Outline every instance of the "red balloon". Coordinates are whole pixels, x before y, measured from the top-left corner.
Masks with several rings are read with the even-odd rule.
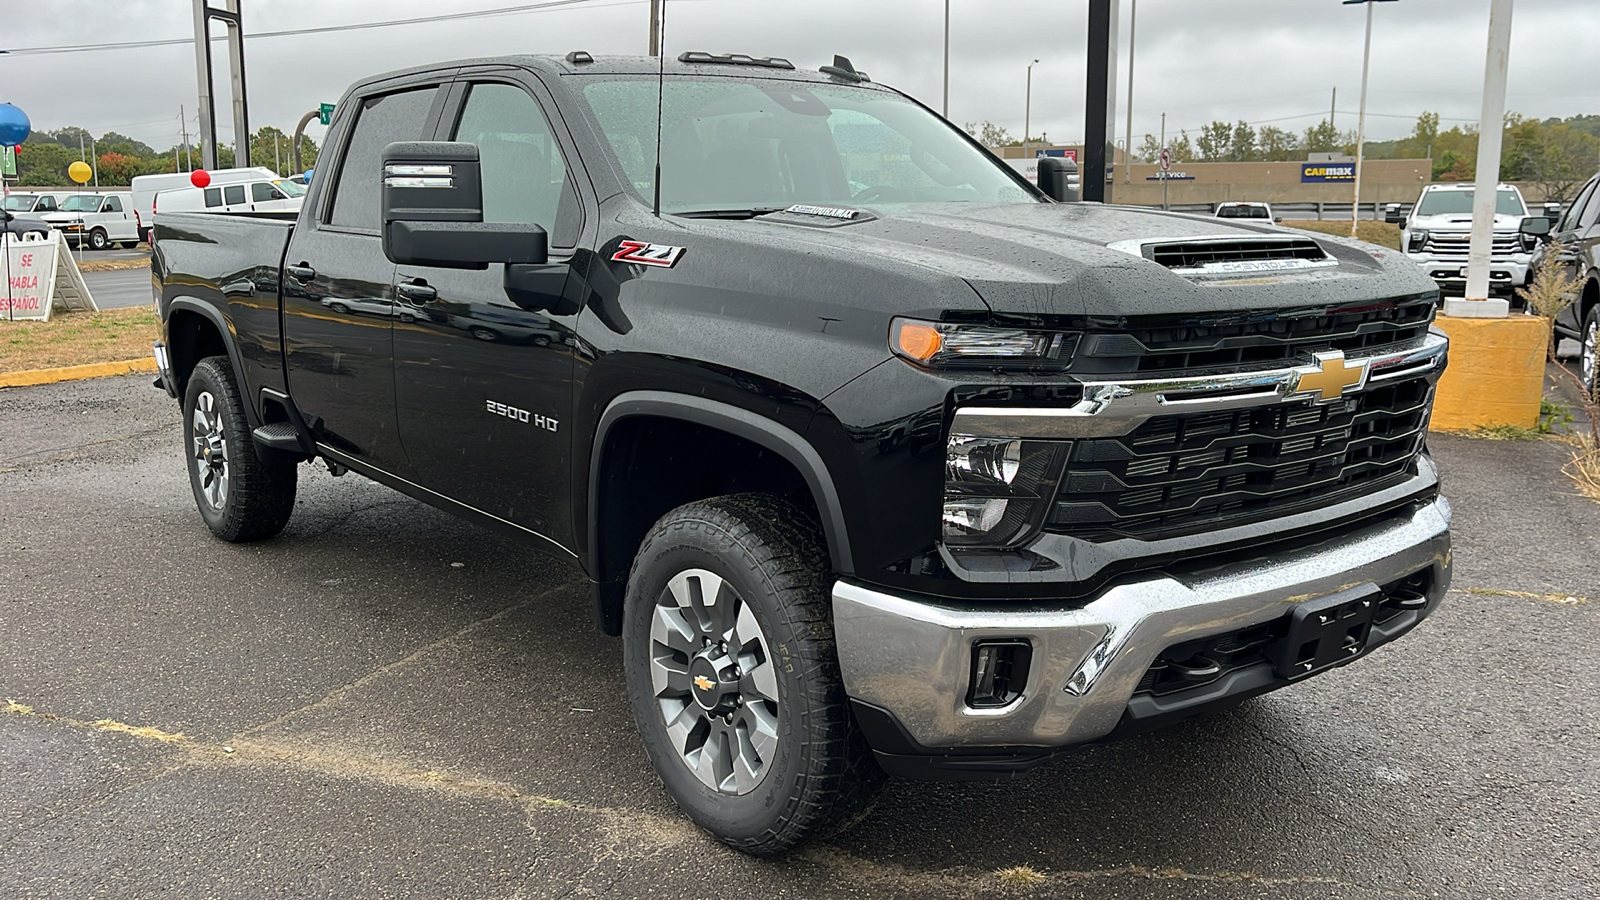
[[[201,169],[199,170],[194,170],[191,174],[190,180],[193,185],[198,188],[205,188],[211,183],[211,177],[207,171]]]

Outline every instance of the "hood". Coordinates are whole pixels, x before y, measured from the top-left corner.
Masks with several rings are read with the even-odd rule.
[[[695,221],[722,236],[741,235],[746,242],[781,242],[840,262],[915,269],[924,277],[940,275],[964,281],[991,311],[1002,313],[1112,317],[1324,306],[1413,295],[1434,290],[1436,286],[1398,251],[1321,234],[1211,217],[1096,204],[933,204],[894,210],[867,210],[850,222],[784,212],[742,222]],[[1171,268],[1153,260],[1151,247],[1232,239],[1251,247],[1295,241],[1321,248],[1327,259],[1304,269],[1204,272]]]
[[[54,224],[73,224],[80,223],[84,220],[82,214],[74,212],[51,212],[51,213],[38,214],[37,218],[43,221]]]
[[[1470,232],[1472,224],[1472,216],[1460,214],[1442,214],[1444,215],[1421,216],[1413,215],[1407,222],[1406,231]],[[1497,232],[1517,232],[1524,217],[1497,213],[1494,217],[1493,229]]]

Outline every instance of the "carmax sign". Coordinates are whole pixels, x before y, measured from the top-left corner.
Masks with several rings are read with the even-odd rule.
[[[1301,183],[1314,183],[1348,181],[1353,181],[1355,174],[1355,163],[1308,163],[1302,165]]]

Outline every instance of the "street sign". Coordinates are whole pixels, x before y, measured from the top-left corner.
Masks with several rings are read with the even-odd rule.
[[[1170,171],[1172,156],[1171,148],[1164,148],[1160,151],[1159,160],[1159,167],[1162,172]]]
[[[325,126],[329,124],[333,113],[335,109],[335,104],[325,102],[320,104],[318,116],[320,123]]]
[[[0,147],[0,176],[16,178],[17,173],[15,148],[10,146]]]

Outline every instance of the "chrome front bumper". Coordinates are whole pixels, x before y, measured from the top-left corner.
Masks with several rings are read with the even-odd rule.
[[[1161,575],[1116,585],[1081,607],[1051,610],[1034,604],[967,609],[920,598],[893,595],[841,579],[833,589],[835,629],[843,681],[850,697],[890,713],[920,746],[936,749],[1063,747],[1102,739],[1116,727],[1143,676],[1161,652],[1174,645],[1275,620],[1301,604],[1344,592],[1356,596],[1429,567],[1435,570],[1426,610],[1432,611],[1448,588],[1450,560],[1449,503],[1440,497],[1395,518],[1288,553],[1269,554],[1251,563],[1214,567],[1179,578]],[[1034,649],[1027,684],[1018,700],[999,710],[967,707],[973,642],[990,638],[1027,639]]]

